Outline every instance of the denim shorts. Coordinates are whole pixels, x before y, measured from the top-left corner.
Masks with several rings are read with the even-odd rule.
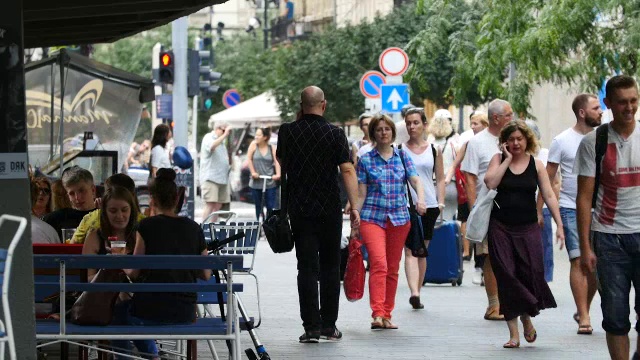
[[[560,215],[562,220],[565,237],[565,246],[570,260],[580,257],[581,253],[580,254],[579,238],[577,230],[576,211],[575,209],[560,207]]]
[[[631,284],[640,285],[640,233],[630,234],[610,234],[598,232],[594,232],[594,248],[597,259],[597,271],[600,287],[601,305],[603,316],[603,329],[608,333],[615,335],[625,335],[631,330],[629,301]],[[640,313],[640,296],[636,295],[634,307],[636,314]],[[640,330],[636,322],[636,331]]]

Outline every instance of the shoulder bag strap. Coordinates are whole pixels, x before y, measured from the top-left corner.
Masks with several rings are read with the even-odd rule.
[[[608,124],[604,124],[596,129],[595,154],[595,176],[594,189],[592,199],[592,208],[595,208],[596,204],[600,177],[601,167],[601,161],[605,154],[607,149],[608,137]]]
[[[282,132],[282,138],[279,137],[279,142],[278,146],[281,146],[282,160],[280,163],[281,169],[281,206],[280,206],[282,214],[287,214],[288,203],[287,176],[286,164],[288,160],[288,156],[286,143],[288,142],[287,135],[286,131],[288,131],[288,125],[282,124],[280,128],[280,132]],[[275,162],[275,156],[274,159]]]
[[[407,190],[407,194],[409,205],[411,209],[414,209],[414,205],[411,194],[409,188],[410,184],[409,184],[406,166],[403,155],[405,153],[402,149],[402,145],[399,145],[398,150],[399,148],[399,155],[405,171],[405,179]]]

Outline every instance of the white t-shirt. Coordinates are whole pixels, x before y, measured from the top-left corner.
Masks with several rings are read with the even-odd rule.
[[[403,144],[409,141],[410,137],[408,133],[408,131],[406,127],[406,124],[403,119],[402,121],[400,121],[395,123],[396,131],[396,135],[395,144]]]
[[[371,143],[368,143],[358,148],[357,155],[358,158],[362,157],[364,154],[372,150],[373,150],[373,145],[372,147]]]
[[[577,185],[577,175],[573,173],[573,169],[577,151],[580,144],[585,135],[576,132],[572,127],[564,131],[555,137],[550,146],[548,162],[560,165],[560,173],[562,178],[559,202],[560,207],[572,209],[576,209]]]
[[[31,215],[31,225],[32,243],[37,244],[60,244],[61,242],[59,236],[57,232],[52,226],[40,219],[35,216]]]
[[[472,129],[469,129],[460,134],[459,140],[459,144],[460,146],[465,143],[469,141],[474,135],[474,133]]]
[[[538,154],[536,154],[535,158],[539,160],[543,163],[545,167],[548,161],[549,151],[549,150],[545,148],[540,148]],[[543,208],[547,208],[547,207],[546,203],[543,203]],[[536,197],[537,199],[538,195],[539,190],[536,190]]]
[[[449,171],[450,167],[452,166],[456,156],[455,151],[459,147],[458,143],[459,139],[458,133],[448,139],[442,138],[433,140],[433,142],[442,153],[443,155],[443,166],[445,174]]]
[[[640,126],[636,125],[634,131],[628,139],[624,141],[609,125],[607,150],[602,160],[596,204],[593,214],[591,229],[595,231],[611,234],[625,234],[640,233],[640,222],[638,218],[640,211],[640,152]],[[574,165],[574,173],[580,176],[595,177],[595,147],[596,131],[592,131],[584,137],[579,146]]]
[[[168,148],[164,148],[159,145],[153,147],[151,154],[151,167],[155,167],[159,169],[162,168],[172,168],[172,166],[169,157],[169,152]]]
[[[478,179],[476,189],[476,194],[477,196],[484,185],[484,177],[487,171],[491,159],[497,152],[499,154],[498,137],[491,134],[487,128],[477,134],[468,141],[466,153],[461,165],[461,170],[471,174],[476,175]]]
[[[214,182],[218,184],[228,184],[229,180],[229,174],[230,166],[227,151],[223,144],[218,145],[211,153],[211,147],[213,143],[218,137],[212,132],[210,132],[203,137],[200,155],[200,174],[199,178],[201,185],[208,181]]]
[[[406,143],[402,143],[402,148],[409,156],[413,162],[417,172],[423,185],[425,200],[427,208],[433,208],[438,207],[438,202],[436,196],[436,192],[433,180],[434,168],[435,163],[434,162],[432,146],[431,144],[420,154],[416,154],[410,150]],[[415,204],[418,200],[417,194],[412,186],[409,187],[414,202]]]

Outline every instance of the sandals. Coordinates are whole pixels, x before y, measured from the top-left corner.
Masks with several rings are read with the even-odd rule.
[[[371,328],[372,330],[385,329],[398,329],[398,327],[396,324],[392,323],[390,319],[381,317],[375,317],[371,323]]]
[[[379,329],[383,329],[385,328],[385,324],[382,317],[375,317],[371,323],[371,329],[374,330]]]
[[[510,340],[502,346],[504,347],[502,348],[519,348],[520,346],[520,342],[518,341]]]
[[[398,329],[398,327],[396,324],[392,323],[390,319],[386,318],[383,318],[383,322],[385,330],[386,329]]]
[[[495,307],[491,308],[487,308],[484,318],[485,320],[496,321],[504,320],[504,316],[500,314],[499,313],[499,307]]]
[[[590,335],[593,333],[593,329],[591,325],[579,325],[579,330],[578,328],[577,334],[582,335]]]
[[[576,313],[578,312],[574,313],[573,318],[575,322],[579,324],[580,320],[580,317],[578,313]]]
[[[524,331],[524,338],[528,343],[532,343],[536,341],[537,337],[537,332],[535,328],[533,328],[530,332],[526,333],[528,332]]]
[[[521,316],[521,320],[523,327],[524,338],[528,343],[532,343],[536,341],[537,337],[537,332],[529,316],[523,319],[523,316]],[[528,332],[527,328],[529,328]]]

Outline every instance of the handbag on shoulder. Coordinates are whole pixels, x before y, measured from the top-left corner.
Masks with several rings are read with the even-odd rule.
[[[274,253],[283,253],[291,251],[294,247],[294,243],[289,221],[289,216],[287,210],[287,201],[288,197],[287,190],[286,161],[281,161],[281,209],[274,209],[268,212],[266,220],[262,223],[262,228],[269,244]],[[288,128],[283,124],[280,129],[279,144],[281,151],[285,158],[287,156],[283,130]]]
[[[400,156],[405,172],[405,179],[407,190],[407,195],[409,204],[408,211],[409,211],[411,227],[406,239],[405,244],[406,247],[411,250],[412,256],[417,257],[427,257],[428,253],[424,240],[425,240],[423,226],[421,220],[421,216],[418,214],[413,202],[411,194],[409,190],[409,184],[406,167],[402,152]],[[400,145],[399,149],[401,149]]]
[[[493,189],[488,189],[484,184],[471,211],[467,220],[466,239],[472,242],[481,243],[488,233],[488,229],[495,196],[497,195],[497,191]]]

